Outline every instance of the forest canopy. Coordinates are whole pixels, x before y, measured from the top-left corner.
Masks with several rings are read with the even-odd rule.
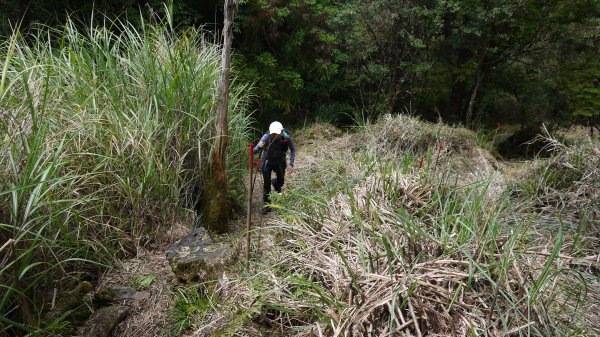
[[[373,119],[383,113],[409,112],[431,120],[443,120],[450,123],[495,125],[499,123],[531,125],[543,122],[552,125],[576,122],[596,126],[600,117],[600,64],[597,59],[600,46],[600,3],[593,0],[509,1],[459,0],[354,0],[338,1],[316,0],[247,0],[238,2],[234,31],[234,61],[236,75],[254,83],[256,118],[261,122],[277,117],[289,123],[300,123],[316,119],[343,125]],[[123,18],[135,25],[163,13],[166,5],[160,0],[138,1],[56,1],[38,0],[27,3],[20,1],[3,1],[0,17],[0,33],[6,37],[17,23],[15,18],[23,18],[22,31],[36,24],[58,25],[69,15],[83,24],[99,23],[106,19]],[[218,39],[222,21],[222,0],[199,1],[183,0],[170,3],[176,26],[183,30],[190,26],[203,27]]]

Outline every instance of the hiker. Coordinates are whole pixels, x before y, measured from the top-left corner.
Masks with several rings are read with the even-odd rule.
[[[263,214],[271,211],[270,207],[266,206],[270,201],[269,196],[271,190],[271,184],[277,193],[281,193],[284,184],[284,180],[286,169],[286,156],[288,148],[291,150],[289,165],[290,166],[289,173],[293,172],[295,157],[295,148],[290,137],[285,131],[281,123],[276,121],[270,124],[269,128],[269,132],[263,135],[258,143],[253,150],[255,154],[262,151],[262,169],[264,183],[263,198],[265,205],[262,210]],[[271,179],[272,172],[275,172],[276,178]]]

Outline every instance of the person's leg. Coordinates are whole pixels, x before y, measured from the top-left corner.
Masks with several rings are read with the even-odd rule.
[[[285,164],[280,164],[274,169],[276,174],[276,179],[274,184],[275,189],[278,193],[282,193],[282,188],[284,184],[285,174]]]
[[[269,196],[271,189],[271,175],[272,169],[269,165],[265,164],[262,169],[263,177],[263,200],[266,204],[270,202]]]
[[[272,168],[268,165],[266,163],[262,169],[263,177],[263,200],[264,204],[262,210],[261,208],[261,213],[264,214],[271,211],[270,207],[266,206],[270,201],[269,195],[271,190],[271,176]]]
[[[271,183],[272,187],[276,190],[274,191],[277,191],[279,194],[280,192],[277,187],[277,178],[273,178],[271,179]]]

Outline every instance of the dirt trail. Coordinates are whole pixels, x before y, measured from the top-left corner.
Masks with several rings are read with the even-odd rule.
[[[165,248],[188,233],[189,229],[182,224],[177,224],[163,234],[164,241],[156,243],[151,249],[138,247],[137,256],[120,262],[115,268],[108,270],[100,279],[95,290],[104,288],[110,285],[122,285],[131,286],[134,278],[140,276],[154,274],[155,278],[148,288],[143,290],[151,295],[138,299],[126,300],[124,304],[128,305],[130,309],[127,318],[114,330],[112,335],[120,337],[133,336],[164,336],[168,327],[168,311],[173,295],[174,288],[178,283],[165,257]]]

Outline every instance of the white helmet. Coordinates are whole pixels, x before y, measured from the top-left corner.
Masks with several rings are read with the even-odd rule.
[[[269,133],[272,134],[281,134],[283,127],[281,123],[279,122],[275,121],[271,123],[269,127]]]

